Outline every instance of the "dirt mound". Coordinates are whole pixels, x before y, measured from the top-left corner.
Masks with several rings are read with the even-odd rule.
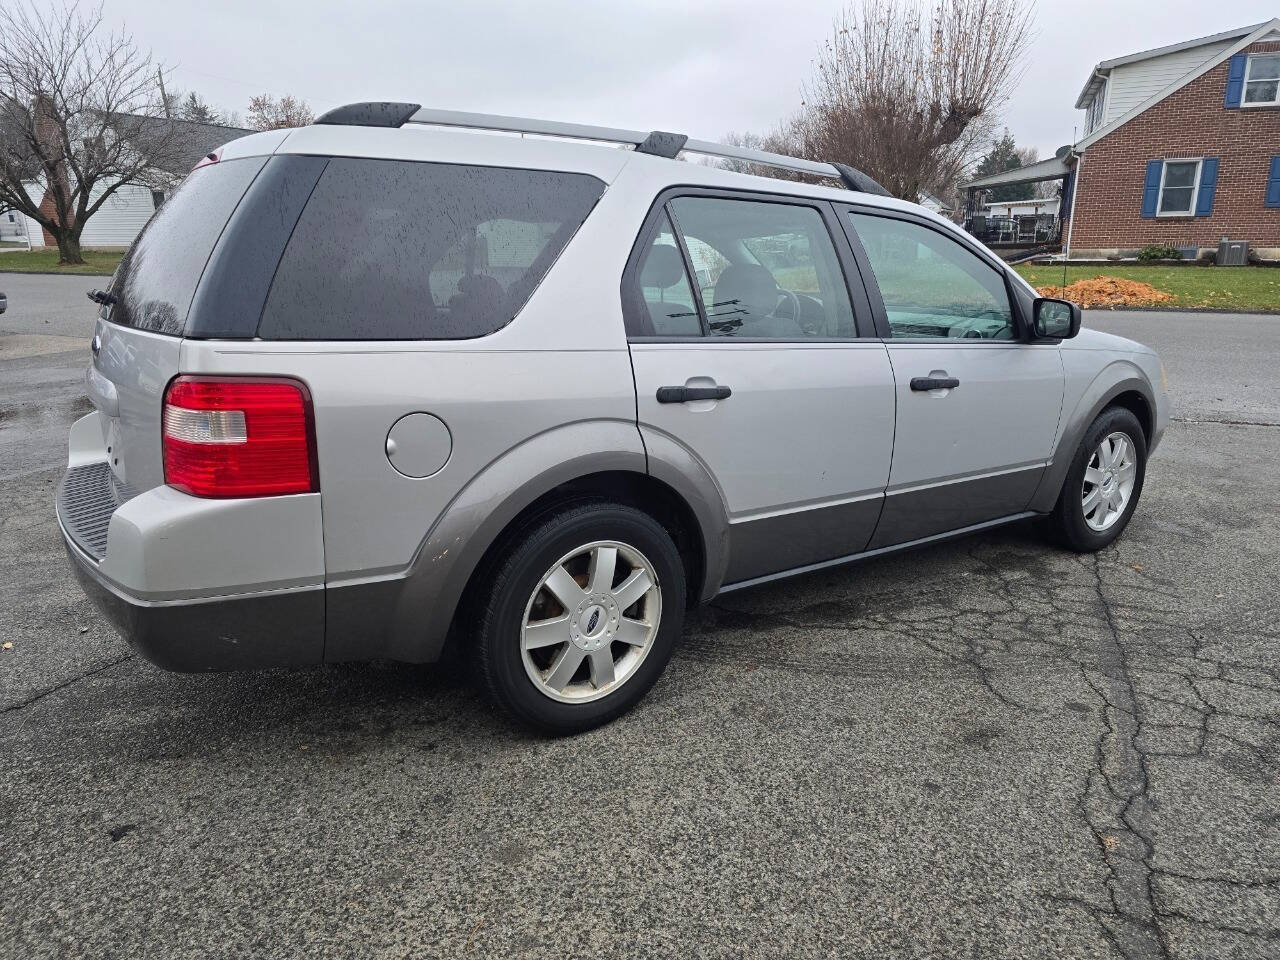
[[[1093,278],[1078,280],[1066,286],[1065,290],[1060,286],[1041,286],[1038,291],[1043,295],[1071,300],[1084,307],[1149,305],[1169,302],[1174,299],[1172,295],[1145,283],[1116,277],[1097,276]]]

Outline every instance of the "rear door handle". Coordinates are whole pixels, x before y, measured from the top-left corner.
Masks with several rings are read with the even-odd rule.
[[[910,382],[910,388],[914,391],[929,391],[941,389],[949,389],[958,387],[960,382],[958,378],[950,377],[943,378],[931,377],[915,377]]]
[[[729,398],[732,392],[730,387],[723,385],[714,386],[662,386],[657,389],[656,398],[659,403],[682,403],[700,400],[721,400]]]

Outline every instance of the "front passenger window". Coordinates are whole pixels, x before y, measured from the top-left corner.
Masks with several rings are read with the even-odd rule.
[[[893,338],[950,338],[1011,340],[1017,337],[1004,277],[974,253],[939,232],[912,222],[881,216],[851,213],[851,221],[868,257],[883,300]]]

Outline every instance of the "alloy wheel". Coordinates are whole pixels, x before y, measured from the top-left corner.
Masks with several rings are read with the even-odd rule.
[[[1085,469],[1082,487],[1082,506],[1085,522],[1094,532],[1104,532],[1115,524],[1123,514],[1132,496],[1137,477],[1137,454],[1133,443],[1126,433],[1116,431],[1106,436],[1093,451]]]
[[[559,702],[578,703],[593,701],[613,693],[633,676],[652,648],[661,620],[661,589],[653,563],[632,546],[614,541],[595,541],[566,554],[545,573],[526,604],[520,639],[521,656],[527,675],[541,693]]]

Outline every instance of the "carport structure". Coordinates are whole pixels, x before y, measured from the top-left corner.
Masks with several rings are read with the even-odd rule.
[[[1075,170],[1075,159],[1070,147],[1063,147],[1052,157],[1026,166],[981,177],[965,184],[966,198],[966,211],[965,228],[991,246],[1011,248],[1029,246],[1015,237],[1010,240],[1003,240],[989,233],[982,212],[982,199],[984,193],[998,187],[1038,183],[1057,180],[1062,182],[1058,219],[1052,234],[1067,241],[1068,251],[1070,246],[1069,223],[1072,206],[1072,188]]]

